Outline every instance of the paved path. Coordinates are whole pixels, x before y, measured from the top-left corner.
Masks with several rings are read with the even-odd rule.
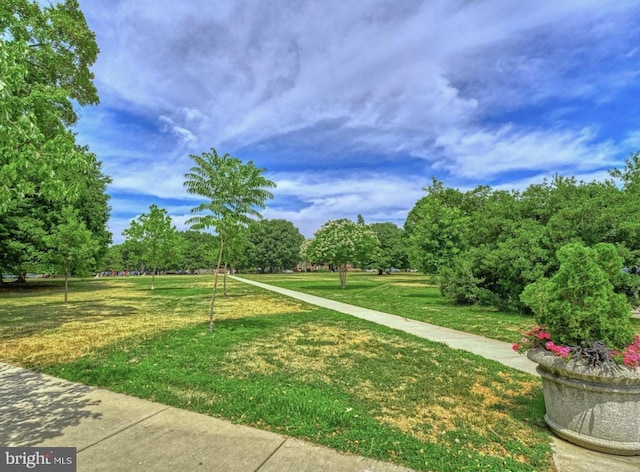
[[[235,280],[250,284],[312,304],[357,317],[375,323],[396,329],[422,338],[444,343],[453,348],[464,350],[501,363],[505,365],[536,376],[536,365],[525,356],[513,351],[512,344],[491,339],[402,317],[323,298],[234,276]]]
[[[513,351],[511,344],[485,338],[475,335],[433,325],[385,313],[282,288],[239,277],[233,275],[234,279],[311,304],[354,316],[359,318],[409,333],[430,340],[444,343],[453,348],[464,350],[536,376],[535,364],[526,357]],[[640,472],[640,457],[624,457],[595,452],[579,447],[553,436],[554,461],[558,472]]]
[[[399,466],[332,450],[303,441],[160,404],[64,380],[0,363],[0,447],[54,447],[58,446],[77,447],[77,472],[173,472],[177,471],[232,472],[411,472]],[[0,471],[4,461],[0,457]]]

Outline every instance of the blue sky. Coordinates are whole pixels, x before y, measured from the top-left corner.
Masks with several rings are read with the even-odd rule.
[[[401,225],[433,176],[465,191],[481,184],[505,189],[522,188],[558,173],[587,181],[607,179],[607,170],[622,166],[625,158],[640,148],[640,1],[563,0],[524,2],[489,0],[340,0],[253,1],[79,0],[101,51],[93,70],[102,104],[82,109],[76,130],[80,144],[88,144],[114,182],[109,187],[112,211],[109,225],[116,243],[122,242],[121,230],[153,203],[167,210],[180,230],[198,199],[185,193],[182,180],[192,163],[189,156],[215,148],[267,169],[266,175],[278,185],[263,217],[289,219],[308,237],[327,220],[362,215],[368,223],[390,221]]]

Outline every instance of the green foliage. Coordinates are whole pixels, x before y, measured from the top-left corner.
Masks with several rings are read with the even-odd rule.
[[[412,265],[426,273],[438,273],[444,269],[448,276],[440,279],[450,284],[457,277],[448,269],[457,257],[465,258],[481,292],[481,301],[512,309],[525,309],[519,297],[525,287],[539,278],[553,274],[560,265],[555,253],[566,244],[578,241],[590,247],[603,243],[615,244],[617,253],[623,256],[626,272],[617,274],[611,281],[617,293],[625,293],[629,300],[637,303],[640,292],[640,277],[636,268],[640,266],[640,207],[637,203],[640,196],[640,153],[628,159],[625,169],[612,171],[611,175],[623,184],[619,185],[612,181],[586,183],[559,176],[530,186],[524,191],[498,191],[484,185],[464,193],[454,189],[445,188],[442,182],[435,181],[426,189],[427,195],[416,203],[405,222],[405,238]],[[465,275],[458,272],[460,288],[465,284]]]
[[[211,268],[215,265],[217,249],[219,245],[217,237],[211,234],[198,231],[189,230],[180,233],[185,245],[183,256],[176,266],[183,269],[194,270]]]
[[[299,261],[300,247],[305,238],[291,222],[281,219],[261,220],[253,223],[248,227],[247,239],[249,244],[247,262],[248,266],[259,267],[268,272],[272,272],[295,268]]]
[[[338,268],[340,275],[340,286],[344,289],[346,285],[346,267],[348,263],[368,259],[375,252],[378,246],[378,240],[374,231],[366,225],[359,224],[347,219],[340,219],[327,221],[319,230],[314,233],[314,238],[301,247],[301,258],[305,261],[328,264]]]
[[[376,235],[379,242],[379,249],[371,262],[371,266],[381,269],[395,268],[402,269],[407,269],[410,267],[404,240],[404,230],[392,223],[389,222],[385,223],[375,223],[368,225]]]
[[[183,248],[182,241],[170,218],[165,209],[161,209],[152,203],[149,213],[140,215],[137,220],[133,220],[128,228],[121,233],[136,246],[146,267],[152,269],[152,277],[151,288],[155,289],[155,274],[159,266],[166,264],[173,258],[177,258]]]
[[[48,248],[46,262],[55,270],[51,272],[63,274],[65,281],[64,302],[68,300],[68,276],[72,274],[79,276],[86,276],[95,264],[95,258],[100,246],[98,242],[93,239],[93,234],[79,217],[76,210],[71,207],[64,207],[60,215],[60,220],[54,227],[53,232],[45,237]]]
[[[580,243],[571,243],[562,247],[557,254],[560,265],[558,271],[549,279],[543,278],[527,287],[521,296],[524,303],[532,309],[539,324],[546,326],[553,340],[561,344],[577,346],[594,341],[603,341],[608,347],[620,349],[628,345],[633,337],[633,330],[630,319],[630,309],[624,295],[615,293],[611,278],[622,272],[622,259],[611,244],[600,244],[591,249]]]
[[[68,0],[45,6],[40,2],[24,0],[6,0],[0,4],[0,235],[0,269],[21,275],[30,270],[43,270],[48,259],[46,235],[56,232],[54,226],[66,218],[62,212],[65,207],[74,207],[78,218],[92,234],[92,239],[98,244],[96,258],[103,256],[111,237],[106,228],[109,211],[105,190],[109,179],[102,174],[99,163],[89,149],[77,145],[71,127],[78,119],[74,104],[86,105],[99,103],[89,67],[95,62],[98,51],[94,35],[88,27],[76,0]]]
[[[461,207],[463,194],[457,190],[445,188],[442,182],[434,180],[431,186],[425,189],[427,196],[418,201],[409,214],[405,223],[405,230],[409,260],[412,266],[425,273],[435,274],[443,267],[449,264],[456,255],[466,250],[467,246],[465,231],[468,220]]]
[[[98,51],[94,35],[89,29],[76,0],[70,0],[43,7],[38,3],[26,0],[5,0],[0,7],[0,214],[6,211],[10,200],[36,193],[47,200],[77,197],[77,188],[74,181],[65,179],[59,170],[81,172],[89,167],[85,154],[75,146],[75,137],[68,127],[77,121],[72,101],[85,105],[99,103],[89,67],[95,62]]]
[[[223,240],[229,238],[225,233],[231,234],[238,226],[246,227],[252,220],[261,218],[259,210],[265,207],[265,201],[274,197],[267,189],[275,187],[275,183],[262,175],[265,170],[256,167],[252,161],[244,163],[239,159],[226,154],[221,157],[213,147],[210,152],[205,152],[200,155],[190,155],[196,165],[186,174],[184,183],[188,193],[203,197],[207,200],[191,210],[195,214],[201,213],[205,214],[192,217],[188,222],[193,229],[200,230],[214,227]]]
[[[261,218],[259,210],[264,208],[267,200],[273,198],[273,194],[267,189],[276,187],[276,184],[262,175],[266,170],[259,168],[251,161],[244,163],[239,159],[226,154],[220,156],[213,147],[210,152],[204,152],[200,155],[190,155],[195,164],[185,176],[184,186],[189,194],[198,195],[207,199],[191,210],[191,214],[201,214],[191,218],[186,222],[195,230],[214,228],[220,240],[217,264],[209,313],[210,324],[210,332],[214,332],[213,317],[218,277],[224,258],[225,245],[238,248],[238,243],[233,241],[253,220]]]
[[[478,287],[482,280],[474,276],[470,262],[463,257],[458,257],[453,260],[451,265],[441,269],[439,273],[439,286],[441,295],[447,300],[460,305],[471,305],[480,302],[482,290]]]

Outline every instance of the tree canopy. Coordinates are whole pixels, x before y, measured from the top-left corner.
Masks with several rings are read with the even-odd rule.
[[[346,284],[347,263],[364,260],[376,252],[378,245],[378,240],[374,231],[366,225],[356,223],[348,219],[340,219],[327,221],[319,230],[314,233],[314,237],[301,247],[301,258],[305,261],[328,264],[337,268],[340,276],[340,286],[344,289]]]
[[[94,239],[92,233],[78,216],[78,212],[72,207],[66,207],[61,210],[59,220],[52,231],[45,238],[48,248],[46,262],[53,267],[55,273],[62,273],[64,277],[64,301],[68,302],[68,276],[72,273],[76,275],[87,275],[95,265],[95,258],[99,251],[99,242]]]
[[[172,224],[172,220],[165,209],[161,209],[152,203],[148,214],[143,213],[137,219],[132,221],[129,227],[122,232],[125,237],[139,248],[139,252],[146,267],[152,271],[151,289],[155,289],[155,275],[159,265],[166,264],[171,257],[176,257],[180,251],[182,246],[177,230]]]
[[[393,268],[406,269],[410,267],[404,239],[404,231],[392,222],[385,222],[383,223],[373,223],[369,225],[370,229],[375,233],[379,242],[379,249],[375,254],[371,263],[372,266],[381,270]]]
[[[74,101],[81,105],[98,104],[98,98],[90,68],[99,53],[94,34],[89,28],[76,0],[67,0],[54,5],[42,6],[37,2],[25,0],[5,0],[0,7],[0,214],[4,212],[12,199],[35,194],[48,200],[64,198],[71,199],[77,196],[77,182],[63,178],[65,172],[79,173],[91,166],[83,149],[76,146],[75,137],[68,128],[78,120],[73,105]]]
[[[22,279],[28,270],[42,270],[49,260],[47,253],[50,236],[61,221],[68,221],[68,209],[73,208],[79,224],[84,225],[96,244],[96,260],[104,253],[111,238],[106,228],[109,211],[106,189],[109,179],[102,174],[98,160],[88,149],[77,144],[71,126],[79,119],[73,104],[88,105],[99,103],[90,67],[96,60],[98,49],[93,32],[88,27],[76,0],[67,0],[43,7],[39,2],[24,0],[5,0],[0,6],[0,236],[0,272],[14,273]]]
[[[258,168],[252,161],[244,163],[239,159],[228,154],[220,156],[213,147],[210,152],[204,152],[200,155],[190,155],[195,164],[185,176],[184,184],[188,193],[202,197],[206,200],[190,211],[195,215],[186,222],[195,230],[215,228],[220,241],[218,258],[210,307],[210,332],[214,332],[213,317],[218,277],[224,254],[225,244],[231,241],[238,232],[246,228],[253,220],[261,218],[260,209],[264,208],[267,200],[274,197],[268,189],[274,188],[276,184],[264,176],[265,169]]]
[[[270,220],[262,220],[252,223],[249,227],[247,235],[248,245],[248,264],[260,268],[266,272],[274,272],[282,270],[295,268],[300,259],[300,247],[305,238],[291,222],[283,219],[274,219]]]
[[[548,277],[558,269],[557,251],[566,244],[576,242],[592,247],[599,243],[612,243],[623,259],[628,274],[616,279],[616,290],[638,300],[639,278],[628,275],[640,267],[640,208],[638,204],[640,175],[640,159],[637,152],[627,160],[625,169],[611,171],[612,179],[602,182],[585,182],[558,176],[530,186],[523,191],[496,190],[484,186],[465,192],[445,187],[442,182],[436,181],[426,189],[427,195],[416,203],[405,223],[406,240],[412,265],[427,273],[439,274],[443,294],[453,300],[466,303],[484,302],[512,308],[524,308],[519,296],[526,286],[544,276]]]

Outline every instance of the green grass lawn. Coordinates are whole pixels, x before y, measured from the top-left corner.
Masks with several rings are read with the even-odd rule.
[[[542,420],[544,409],[540,380],[483,358],[351,317],[297,302],[239,282],[230,282],[228,296],[220,298],[215,335],[208,335],[207,312],[211,281],[209,276],[159,276],[156,290],[151,291],[148,277],[72,281],[69,304],[62,303],[60,281],[31,283],[28,289],[0,291],[0,360],[41,370],[47,373],[308,440],[335,448],[428,471],[553,471],[548,432]],[[385,290],[389,303],[380,310],[400,309],[403,299],[409,312],[426,303],[444,314],[448,309],[420,276],[349,277],[346,291],[340,292],[336,273],[326,280],[324,274],[295,282],[309,284],[326,297],[356,292],[359,304],[368,294]],[[276,283],[277,277],[258,277],[263,281]],[[429,293],[407,292],[420,288]],[[482,315],[488,320],[492,312]]]
[[[339,287],[338,274],[329,272],[313,273],[273,274],[237,274],[241,277],[330,299],[401,316],[506,342],[516,342],[522,329],[528,330],[535,322],[532,316],[520,313],[500,311],[490,307],[476,306],[456,306],[441,298],[438,286],[433,284],[430,277],[422,274],[401,272],[380,276],[376,273],[348,272],[346,288],[342,291]],[[640,334],[640,319],[633,319],[632,322]]]
[[[322,272],[318,273],[273,274],[237,274],[242,277],[343,302],[426,322],[507,342],[517,342],[521,329],[530,328],[534,321],[531,316],[513,312],[506,312],[480,306],[455,306],[442,299],[438,287],[432,283],[431,278],[422,274],[402,272],[379,276],[375,273],[357,272],[348,272],[346,289],[340,290],[337,273]]]

